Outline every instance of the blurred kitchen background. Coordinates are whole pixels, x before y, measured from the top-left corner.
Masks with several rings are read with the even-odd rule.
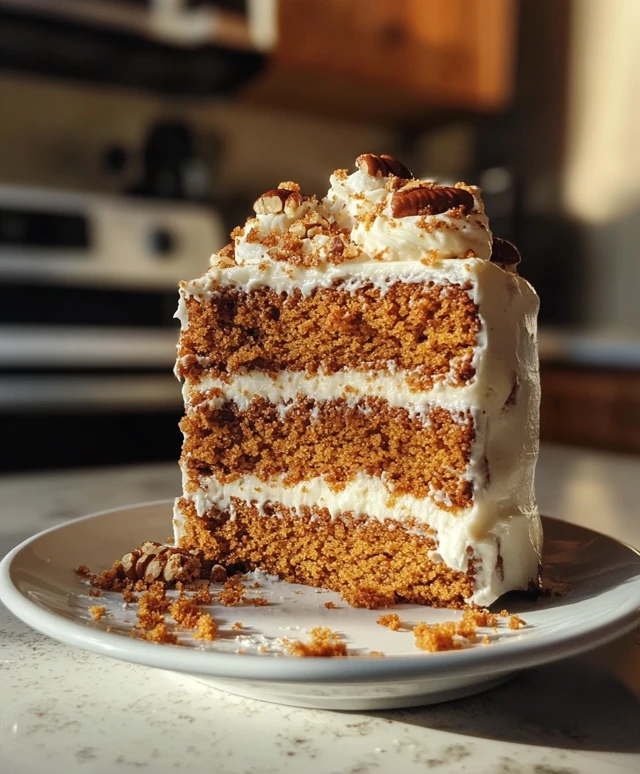
[[[181,392],[172,372],[178,324],[173,319],[177,281],[202,274],[211,252],[226,243],[229,230],[245,218],[256,195],[283,180],[295,179],[308,191],[323,194],[332,169],[351,166],[360,152],[390,152],[422,176],[480,183],[495,233],[516,241],[523,255],[522,274],[533,282],[541,295],[542,440],[640,453],[640,70],[637,61],[640,21],[639,0],[133,0],[0,0],[0,414],[0,471],[178,459]]]

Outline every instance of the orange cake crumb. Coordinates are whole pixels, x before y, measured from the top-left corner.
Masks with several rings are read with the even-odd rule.
[[[342,642],[339,634],[333,631],[328,627],[315,627],[310,630],[311,639],[309,643],[305,643],[301,641],[293,641],[285,640],[285,647],[288,653],[294,656],[301,657],[340,657],[347,656],[347,651],[346,644]]]
[[[401,623],[398,614],[394,613],[387,614],[383,614],[378,617],[377,622],[379,625],[384,626],[394,631],[398,631],[401,627]]]
[[[148,590],[140,597],[137,615],[139,628],[150,630],[155,628],[164,621],[164,614],[171,604],[170,600],[167,599],[164,585],[160,583],[155,583],[150,585]]]
[[[217,627],[214,621],[210,615],[206,613],[199,615],[197,622],[196,630],[194,634],[194,639],[213,641],[216,636]]]
[[[239,630],[243,629],[243,625],[242,622],[238,621],[231,626],[232,630]]]
[[[379,651],[372,651],[369,653],[369,657],[376,658],[382,658],[386,656],[387,655],[383,652]]]
[[[505,618],[509,616],[509,614],[507,610],[506,609],[502,609],[499,614],[500,617]]]
[[[469,608],[464,611],[462,619],[456,625],[456,634],[467,639],[471,642],[477,641],[477,628],[491,626],[497,629],[497,616],[485,609],[473,608]]]
[[[419,622],[414,629],[417,647],[431,652],[456,649],[460,649],[464,645],[455,639],[456,636],[462,637],[471,642],[476,642],[478,638],[477,628],[490,626],[496,631],[498,627],[498,615],[503,618],[510,615],[505,609],[497,615],[485,609],[467,608],[464,612],[461,620],[457,622],[446,622],[430,626],[424,622]],[[526,625],[525,621],[516,615],[511,615],[508,626],[516,630]],[[484,635],[481,640],[482,644],[490,644],[490,639],[488,635]]]
[[[338,607],[334,602],[330,601],[329,601],[325,603],[324,604],[325,608],[330,609],[339,609],[339,605]]]
[[[121,561],[118,560],[113,563],[112,567],[99,573],[94,575],[90,575],[90,581],[91,585],[102,590],[117,591],[121,591],[129,583],[125,576],[123,566]]]
[[[134,594],[131,587],[125,587],[122,591],[122,595],[126,604],[138,602],[138,598],[136,594]]]
[[[222,590],[215,595],[223,606],[237,606],[243,604],[255,606],[265,606],[269,605],[269,601],[265,598],[260,596],[250,597],[247,596],[246,589],[242,582],[244,576],[237,574],[229,578],[225,582]]]
[[[341,597],[349,604],[354,607],[361,607],[371,609],[387,608],[395,604],[396,600],[396,594],[392,592],[387,593],[380,589],[376,589],[369,587],[357,587],[341,589],[340,593]]]
[[[466,608],[463,613],[462,620],[455,622],[446,622],[430,626],[423,622],[419,623],[414,629],[417,647],[434,652],[448,650],[459,649],[464,646],[454,637],[461,637],[472,643],[476,642],[478,637],[477,632],[478,627],[489,627],[497,628],[497,616],[486,609],[474,608]],[[489,644],[489,638],[485,635],[482,640],[483,644]]]
[[[200,586],[196,592],[193,597],[194,602],[199,605],[203,605],[210,604],[213,598],[211,593],[209,589],[209,584],[207,583]]]
[[[460,649],[462,644],[453,638],[457,634],[455,622],[447,622],[429,625],[424,622],[420,621],[413,629],[416,645],[419,649],[435,652]]]
[[[235,606],[241,604],[245,597],[245,589],[242,583],[242,576],[238,575],[234,575],[226,580],[222,590],[216,595],[221,604],[225,606]]]
[[[92,616],[95,621],[99,621],[106,613],[106,608],[103,606],[90,606],[88,609]]]
[[[89,589],[89,596],[94,597],[101,597],[103,594],[102,590],[91,588],[93,589]]]
[[[177,644],[178,642],[177,636],[171,632],[169,630],[164,622],[159,622],[153,627],[136,635],[148,641],[160,644]]]
[[[169,613],[177,624],[188,629],[192,629],[197,626],[199,617],[202,614],[196,602],[191,598],[184,596],[180,596],[169,608]]]
[[[90,570],[87,566],[83,564],[78,567],[75,571],[76,574],[82,577],[89,577],[91,574]]]
[[[483,627],[493,627],[497,625],[497,616],[486,609],[482,608],[467,608],[463,614],[463,622],[473,622],[476,626]]]

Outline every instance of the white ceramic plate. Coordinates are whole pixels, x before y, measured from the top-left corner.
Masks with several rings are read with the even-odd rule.
[[[460,618],[460,612],[405,605],[395,606],[406,630],[394,632],[376,623],[381,611],[350,608],[337,594],[264,578],[259,593],[270,600],[269,606],[224,607],[214,603],[207,608],[219,625],[219,636],[212,644],[193,641],[188,633],[180,633],[182,647],[155,644],[130,638],[129,630],[135,623],[135,607],[125,608],[120,594],[110,593],[97,600],[88,595],[89,585],[72,571],[83,563],[95,571],[109,567],[113,560],[147,539],[165,541],[171,522],[171,502],[162,502],[124,508],[89,516],[40,533],[14,549],[0,564],[0,598],[14,614],[36,630],[68,644],[127,661],[187,673],[218,688],[249,697],[298,706],[333,709],[369,709],[419,705],[464,696],[495,685],[521,669],[579,653],[602,644],[633,628],[640,618],[640,557],[636,551],[598,533],[546,518],[544,565],[547,585],[561,592],[534,601],[522,595],[509,595],[495,604],[523,617],[528,626],[512,632],[502,618],[497,633],[489,628],[490,645],[477,643],[456,651],[432,653],[416,650],[411,627],[421,620],[430,623]],[[282,654],[281,638],[308,640],[308,628],[327,625],[344,636],[352,658],[298,658]],[[108,614],[96,623],[87,610],[92,604],[106,605]],[[235,621],[243,622],[242,633],[230,628]],[[385,658],[370,658],[371,650],[384,652]],[[335,602],[337,609],[326,609],[327,601]]]

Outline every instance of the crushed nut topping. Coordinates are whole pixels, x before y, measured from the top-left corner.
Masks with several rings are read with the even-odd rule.
[[[217,255],[218,261],[218,265],[223,267],[226,266],[231,266],[235,265],[235,242],[230,242],[218,251]]]

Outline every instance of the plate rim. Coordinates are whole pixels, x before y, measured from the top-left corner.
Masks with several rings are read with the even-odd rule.
[[[262,655],[228,653],[180,647],[160,647],[155,643],[128,638],[64,618],[28,598],[11,579],[12,566],[22,552],[46,535],[71,527],[75,524],[137,509],[171,507],[172,498],[132,504],[91,513],[42,530],[14,547],[0,562],[0,599],[12,614],[33,629],[62,643],[127,662],[184,673],[239,680],[252,680],[264,683],[332,683],[381,682],[415,679],[444,679],[450,676],[498,675],[557,661],[601,646],[633,630],[640,621],[640,594],[636,600],[631,596],[620,612],[591,630],[548,637],[539,641],[518,640],[502,642],[498,648],[472,648],[436,653],[422,653],[373,659],[366,655],[343,658],[268,658]],[[640,558],[640,551],[615,538],[585,527],[543,515],[543,521],[553,521],[612,541]]]

